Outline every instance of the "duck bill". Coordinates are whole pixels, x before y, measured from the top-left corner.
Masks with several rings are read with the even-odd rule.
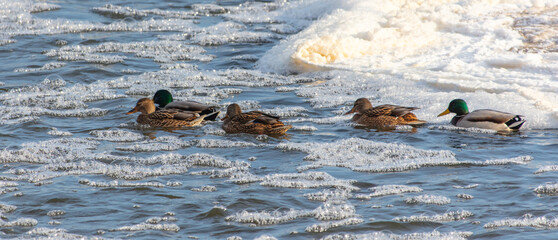
[[[351,110],[345,113],[344,114],[344,115],[348,115],[356,112],[356,110],[354,106]]]
[[[443,116],[449,114],[450,113],[449,108],[447,109],[443,112],[438,115],[437,117]]]
[[[135,108],[126,113],[127,115],[132,114],[137,112],[139,111]]]

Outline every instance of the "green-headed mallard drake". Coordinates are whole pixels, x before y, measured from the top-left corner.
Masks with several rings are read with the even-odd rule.
[[[513,114],[487,109],[481,109],[469,112],[468,107],[465,101],[461,99],[454,99],[449,104],[448,108],[443,112],[438,115],[438,117],[451,113],[455,113],[457,115],[452,118],[451,123],[453,126],[468,128],[472,127],[486,129],[490,129],[498,131],[508,131],[517,130],[527,121],[520,115]]]
[[[130,111],[126,114],[132,114],[136,112],[142,112],[137,118],[137,122],[141,124],[147,124],[153,127],[189,127],[199,125],[204,119],[205,115],[199,115],[198,113],[185,111],[180,111],[176,109],[162,109],[157,111],[153,101],[148,98],[143,98],[138,100],[136,106]]]
[[[379,128],[388,126],[403,125],[421,125],[427,122],[418,119],[415,114],[410,112],[419,108],[411,107],[406,107],[386,104],[375,107],[374,108],[367,98],[360,98],[355,101],[353,108],[344,115],[356,113],[352,119],[353,122],[370,127]]]
[[[237,104],[230,104],[227,108],[227,113],[222,119],[224,122],[222,126],[223,130],[228,133],[245,133],[256,134],[279,135],[283,134],[293,126],[291,125],[284,125],[279,119],[279,117],[270,115],[259,111],[253,111],[242,113],[240,106]]]
[[[220,112],[217,109],[220,107],[207,105],[194,101],[173,101],[172,95],[169,91],[162,89],[164,90],[159,90],[154,94],[153,98],[153,102],[158,104],[158,109],[176,109],[182,111],[186,111],[193,112],[197,113],[201,115],[206,115],[205,120],[215,121]]]

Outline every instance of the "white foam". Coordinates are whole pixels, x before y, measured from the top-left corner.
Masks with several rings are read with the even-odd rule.
[[[460,210],[456,211],[450,211],[443,214],[436,214],[428,216],[429,215],[415,215],[407,217],[397,217],[393,219],[394,221],[407,222],[438,222],[440,223],[445,222],[458,221],[463,220],[469,217],[473,216],[473,213],[469,211],[463,210]]]
[[[448,198],[444,196],[435,195],[431,195],[423,194],[425,195],[421,195],[414,197],[404,199],[407,204],[417,204],[421,203],[425,204],[446,205],[450,203],[451,203],[451,199]]]
[[[373,197],[377,197],[389,195],[399,194],[413,192],[421,192],[424,190],[418,187],[402,185],[381,185],[383,186],[379,186],[370,188],[370,190],[374,192],[370,194],[358,194],[357,193],[356,198],[365,199],[370,199]]]
[[[554,217],[555,218],[547,218],[546,216],[538,217],[534,217],[530,214],[526,214],[521,218],[515,219],[509,218],[495,221],[485,224],[484,227],[489,229],[493,228],[506,227],[530,227],[546,229],[553,229],[558,228],[558,218]]]

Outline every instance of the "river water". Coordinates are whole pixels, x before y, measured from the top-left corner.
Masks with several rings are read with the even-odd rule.
[[[557,210],[558,102],[558,5],[552,0],[491,1],[487,0],[404,1],[344,0],[271,1],[79,1],[75,0],[15,1],[2,0],[0,4],[0,237],[70,239],[92,238],[177,239],[555,239],[558,226]],[[157,89],[169,89],[177,100],[193,100],[225,107],[236,102],[245,110],[262,110],[279,116],[294,127],[280,138],[243,134],[225,134],[219,121],[185,129],[160,129],[137,125],[134,115],[125,115],[140,97],[151,97]],[[523,115],[528,120],[520,132],[502,134],[487,130],[458,128],[449,125],[450,117],[436,117],[454,97],[466,99],[470,109],[490,108]],[[344,116],[358,97],[368,97],[374,105],[391,104],[420,107],[414,112],[428,124],[417,128],[403,126],[390,130],[367,129],[349,122],[351,116]]]

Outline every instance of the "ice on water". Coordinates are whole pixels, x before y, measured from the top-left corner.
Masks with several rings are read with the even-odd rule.
[[[529,227],[547,229],[553,229],[558,228],[558,218],[554,217],[551,218],[546,216],[536,217],[531,214],[526,214],[521,218],[516,218],[518,219],[510,218],[504,219],[491,222],[484,225],[484,227],[488,229],[504,227]]]
[[[425,215],[417,215],[406,217],[397,217],[393,219],[394,221],[407,222],[446,222],[463,220],[474,215],[472,212],[465,210],[459,210],[457,211],[449,211],[443,214]]]

